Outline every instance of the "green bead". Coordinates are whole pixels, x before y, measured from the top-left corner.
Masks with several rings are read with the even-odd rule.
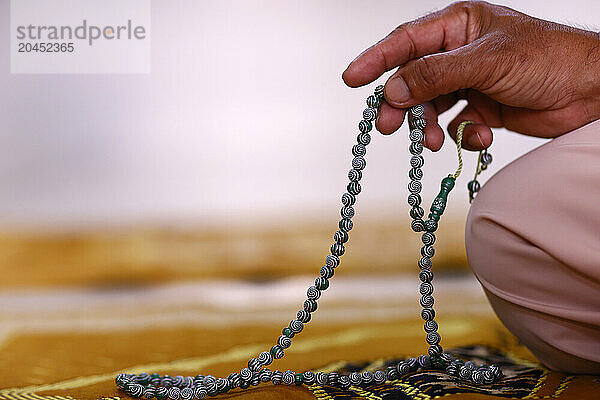
[[[303,374],[301,373],[297,373],[295,376],[295,384],[299,386],[302,385],[303,381]]]
[[[168,392],[158,392],[158,390],[155,394],[155,396],[158,400],[162,400],[168,397]]]
[[[441,185],[442,189],[446,189],[444,190],[448,192],[450,191],[454,188],[455,184],[455,180],[454,177],[450,176],[449,176],[442,179],[442,183]]]
[[[455,185],[455,180],[451,175],[442,179],[440,191],[432,203],[430,210],[430,218],[438,221],[440,217],[443,213],[446,207],[447,201],[447,197],[449,193]]]
[[[291,339],[292,338],[295,336],[294,332],[288,327],[284,327],[282,331],[282,334]]]

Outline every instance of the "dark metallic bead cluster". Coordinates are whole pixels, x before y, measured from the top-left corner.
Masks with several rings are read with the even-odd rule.
[[[454,185],[454,177],[443,178],[440,192],[432,203],[428,219],[423,220],[424,212],[420,195],[424,161],[422,156],[425,121],[423,117],[424,108],[421,104],[411,108],[410,135],[411,143],[410,176],[408,203],[412,207],[410,214],[413,219],[411,226],[416,232],[426,231],[422,234],[421,257],[418,262],[422,311],[421,315],[425,322],[426,341],[430,345],[428,354],[404,360],[386,370],[355,372],[349,374],[329,373],[307,371],[301,374],[290,370],[282,371],[265,368],[276,359],[281,359],[292,344],[292,339],[303,330],[305,324],[311,320],[311,316],[317,309],[322,292],[328,289],[335,270],[340,265],[340,258],[345,252],[345,244],[349,238],[349,231],[353,228],[354,206],[357,196],[361,191],[362,170],[366,167],[366,147],[371,141],[370,133],[380,105],[383,100],[383,86],[378,86],[373,94],[367,98],[367,107],[363,112],[363,117],[358,126],[357,142],[352,149],[353,158],[348,176],[347,192],[342,195],[339,228],[333,237],[334,241],[315,281],[306,291],[307,297],[295,318],[284,328],[275,345],[248,361],[247,366],[239,372],[233,373],[226,378],[217,378],[211,375],[200,375],[184,377],[142,373],[137,375],[122,373],[116,377],[116,383],[119,388],[132,397],[162,400],[183,400],[202,399],[224,393],[237,388],[246,389],[269,381],[275,385],[328,385],[343,388],[392,381],[421,369],[437,369],[478,384],[492,383],[502,377],[502,371],[496,366],[478,366],[471,362],[464,362],[443,351],[440,345],[440,337],[434,311],[432,259],[434,254],[435,230],[446,205],[448,194]]]
[[[492,156],[489,152],[485,149],[480,152],[478,158],[478,163],[477,165],[474,179],[468,182],[467,187],[469,194],[469,202],[473,201],[481,187],[479,182],[477,179],[478,175],[489,166],[492,162]]]

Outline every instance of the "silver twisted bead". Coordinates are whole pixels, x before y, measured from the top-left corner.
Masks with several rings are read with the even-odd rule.
[[[346,243],[348,240],[349,236],[347,232],[340,230],[338,230],[334,235],[334,241],[338,243]]]
[[[431,283],[427,282],[424,282],[420,284],[419,290],[421,295],[430,295],[433,293],[434,289],[433,285]]]
[[[223,392],[227,390],[228,386],[228,382],[227,379],[223,378],[218,378],[216,382],[216,385],[219,392]],[[257,374],[254,374],[254,376],[257,376]]]
[[[420,232],[424,230],[425,228],[424,221],[420,219],[418,220],[413,220],[411,223],[411,229],[416,232]]]
[[[433,272],[430,270],[426,269],[422,269],[419,274],[419,277],[422,282],[431,282],[433,279]]]
[[[423,244],[428,245],[433,245],[435,242],[435,234],[434,234],[430,232],[424,232],[421,238]]]
[[[297,312],[297,319],[302,322],[305,323],[306,323],[310,322],[311,318],[311,314],[303,309]]]
[[[420,181],[412,180],[411,180],[408,185],[408,190],[412,193],[419,193],[422,189],[422,185]]]
[[[294,383],[295,379],[293,372],[288,370],[289,371],[284,372],[282,378],[282,382],[286,385],[291,385]]]
[[[424,129],[426,125],[426,122],[424,118],[418,117],[414,117],[412,121],[412,126],[420,129]]]
[[[360,374],[356,372],[353,372],[349,374],[349,378],[352,385],[360,385],[362,381]]]
[[[489,366],[489,370],[493,373],[496,379],[498,379],[502,378],[503,374],[501,370],[497,365],[493,364]]]
[[[366,146],[362,144],[355,144],[352,148],[352,154],[355,156],[364,156],[366,153]]]
[[[321,294],[320,290],[318,289],[314,286],[310,286],[307,290],[307,298],[311,300],[315,300],[315,301],[319,299]]]
[[[290,347],[292,343],[291,339],[288,337],[284,335],[281,335],[278,339],[277,343],[282,349],[286,349]]]
[[[476,384],[482,384],[483,382],[483,375],[481,371],[475,370],[477,371],[472,371],[471,380]]]
[[[421,255],[424,257],[428,257],[430,258],[434,256],[435,252],[435,250],[433,246],[431,245],[425,245],[421,247]]]
[[[342,218],[346,218],[349,219],[353,218],[355,214],[353,207],[342,207],[340,213]]]
[[[274,345],[271,349],[271,354],[272,354],[274,359],[281,359],[284,355],[284,351],[282,347],[278,345]]]
[[[402,361],[398,363],[396,368],[400,376],[403,376],[409,373],[410,371],[410,366],[404,361]]]
[[[145,398],[150,399],[154,397],[156,393],[156,387],[153,385],[149,385],[144,389],[143,396]],[[192,395],[193,397],[193,393],[192,391]]]
[[[369,133],[363,132],[357,136],[357,141],[358,143],[363,145],[366,146],[371,142],[371,136]]]
[[[259,354],[258,359],[259,362],[264,365],[269,365],[272,363],[273,359],[271,354],[267,351],[263,351],[263,352]]]
[[[348,178],[350,181],[354,181],[359,182],[362,177],[362,172],[358,170],[352,169],[351,169],[348,174]]]
[[[303,373],[303,381],[305,384],[310,386],[311,385],[314,383],[315,383],[316,377],[315,373],[311,371],[307,371]]]
[[[190,400],[194,398],[194,392],[192,388],[187,387],[183,389],[182,389],[180,393],[181,399],[184,400]]]
[[[252,378],[253,374],[250,368],[243,368],[240,372],[240,378],[244,381],[250,381]],[[207,387],[208,385],[213,382],[206,383],[205,381],[205,384]]]
[[[328,385],[335,386],[337,385],[339,377],[339,374],[336,372],[330,372],[327,376],[328,380],[328,382],[327,380]]]
[[[433,320],[435,317],[435,313],[434,309],[429,307],[430,308],[426,308],[422,309],[421,314],[422,319],[425,320]]]
[[[484,369],[486,370],[482,371],[483,376],[483,380],[485,384],[490,384],[494,382],[495,378],[494,374],[488,369]]]
[[[318,385],[322,386],[327,384],[327,374],[326,374],[323,372],[317,372],[316,376],[315,377],[315,381]]]
[[[429,369],[431,366],[431,361],[429,357],[425,355],[420,355],[417,359],[418,364],[421,369]]]
[[[410,108],[410,113],[411,113],[413,117],[421,117],[423,114],[425,110],[424,106],[421,103]]]
[[[434,298],[430,295],[422,295],[420,299],[420,305],[425,308],[429,308],[433,306],[434,304]]]
[[[419,142],[411,142],[410,146],[409,147],[409,152],[413,155],[419,155],[422,153],[423,149],[423,144]]]
[[[422,155],[413,155],[410,160],[410,164],[412,168],[421,168],[424,164],[424,159]]]
[[[341,201],[344,206],[351,206],[355,204],[356,198],[354,195],[348,193],[344,193],[342,196]]]
[[[341,243],[333,243],[331,247],[331,253],[338,256],[342,256],[345,252],[345,248],[343,244]]]
[[[365,108],[363,112],[363,119],[367,121],[372,121],[376,119],[376,115],[377,113],[376,109],[372,108]]]
[[[432,265],[431,259],[429,257],[423,256],[425,257],[421,257],[418,262],[418,266],[422,269],[430,269]]]
[[[367,97],[366,102],[367,106],[370,108],[376,108],[378,107],[380,103],[380,99],[376,96],[375,95],[371,95]]]
[[[326,265],[332,268],[337,268],[335,267],[339,266],[340,260],[338,256],[331,254],[325,257],[325,265]]]
[[[438,326],[437,322],[433,320],[429,320],[424,323],[424,330],[427,332],[432,332],[437,331],[438,327]]]
[[[432,331],[433,332],[428,332],[426,336],[426,340],[428,344],[437,344],[440,342],[441,338],[438,332]]]
[[[419,168],[411,168],[408,175],[411,180],[418,180],[422,179],[423,175],[423,171]]]
[[[315,287],[320,290],[322,291],[326,290],[329,286],[329,280],[321,276],[320,276],[315,279]]]
[[[424,214],[424,209],[418,206],[417,206],[412,208],[411,207],[410,214],[411,218],[417,220],[422,218]]]
[[[167,388],[163,386],[160,386],[156,388],[155,392],[155,396],[158,398],[164,398],[168,397],[168,388]],[[202,398],[200,397],[198,396],[198,398]],[[206,394],[205,395],[206,397]]]
[[[270,381],[272,376],[272,372],[270,369],[266,368],[262,370],[261,370],[259,374],[259,378],[261,382],[265,383]]]
[[[351,383],[349,377],[346,375],[340,375],[338,380],[338,384],[342,389],[346,389],[350,387],[351,385]]]
[[[429,356],[435,359],[435,360],[439,360],[439,356],[441,355],[443,350],[441,346],[439,344],[429,345],[428,352]]]
[[[486,152],[485,152],[481,154],[481,162],[482,164],[487,165],[491,164],[493,159],[491,154]]]
[[[290,329],[295,333],[300,333],[303,329],[303,324],[301,321],[297,320],[292,320],[289,325]]]
[[[373,380],[373,373],[369,371],[363,371],[361,374],[362,381],[364,384],[368,384],[372,382]]]
[[[168,398],[172,400],[178,400],[180,396],[180,390],[178,387],[174,386],[170,388],[168,394]]]
[[[271,381],[274,385],[278,385],[282,383],[282,379],[283,375],[282,371],[278,370],[274,370],[272,374]]]
[[[321,267],[320,272],[320,276],[321,276],[326,279],[329,279],[334,276],[334,269],[328,266],[325,265]]]
[[[262,366],[260,361],[259,360],[255,358],[251,358],[248,362],[248,368],[252,371],[257,372],[261,367]]]
[[[386,380],[386,375],[384,371],[379,370],[375,372],[374,371],[373,378],[374,382],[378,384],[384,383]]]
[[[408,204],[413,207],[416,207],[420,205],[422,201],[421,197],[419,194],[415,193],[410,193],[408,197]]]
[[[371,122],[363,120],[361,120],[358,125],[358,128],[361,133],[365,133],[365,134],[371,131],[373,127]]]
[[[241,380],[240,375],[237,373],[232,373],[227,378],[229,382],[231,388],[236,388],[240,386]]]
[[[379,85],[374,89],[374,93],[377,97],[382,98],[384,95],[384,87],[383,85]]]
[[[348,232],[353,228],[353,224],[352,220],[348,219],[341,219],[338,226],[339,226],[340,230],[342,230],[346,232]]]
[[[203,399],[207,396],[208,392],[206,388],[202,386],[198,386],[194,388],[194,396],[199,399]]]
[[[365,168],[366,166],[366,162],[364,158],[362,157],[355,157],[352,161],[352,168],[357,170],[361,170]]]
[[[361,186],[359,182],[353,181],[347,185],[347,191],[352,194],[357,195],[361,192]]]
[[[470,380],[472,372],[470,369],[465,366],[461,366],[459,370],[458,375],[460,378],[467,381]]]
[[[412,142],[421,142],[424,138],[424,134],[422,130],[417,128],[413,129],[412,129],[409,134],[409,140]]]
[[[141,397],[143,394],[144,390],[144,386],[140,384],[136,383],[129,383],[126,388],[127,393],[134,397]]]

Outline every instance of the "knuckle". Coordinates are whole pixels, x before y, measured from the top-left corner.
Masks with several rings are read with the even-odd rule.
[[[471,1],[458,1],[453,3],[449,6],[452,10],[457,11],[477,12],[489,6],[489,3],[484,1],[474,0],[475,1],[469,0]]]
[[[439,81],[442,77],[438,62],[436,62],[435,56],[426,56],[416,60],[414,64],[414,77],[416,85],[424,91],[428,93],[434,92],[438,85]]]

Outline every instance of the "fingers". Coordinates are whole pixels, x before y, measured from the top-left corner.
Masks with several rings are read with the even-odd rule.
[[[466,126],[463,132],[462,143],[462,147],[468,150],[475,151],[483,150],[491,145],[493,138],[492,132],[490,128],[486,123],[484,119],[481,115],[471,104],[467,104],[463,110],[451,121],[448,127],[448,131],[451,137],[456,141],[456,134],[459,124],[465,121],[473,121],[474,123]]]
[[[484,3],[461,2],[449,6],[444,9],[400,26],[376,44],[363,52],[354,60],[350,64],[341,77],[348,86],[357,87],[372,82],[384,73],[413,59],[446,50],[452,50],[469,43],[480,36],[480,16],[484,11],[485,7]]]
[[[423,145],[433,151],[437,151],[441,148],[444,141],[444,133],[438,122],[438,114],[436,107],[433,103],[424,103],[425,110],[423,116],[426,122],[426,126],[424,130],[424,136]],[[376,122],[376,126],[378,131],[385,135],[393,133],[400,128],[405,118],[406,110],[392,107],[386,103],[382,103]]]
[[[398,71],[389,78],[385,86],[385,97],[387,102],[394,107],[406,108],[462,89],[470,88],[479,89],[490,77],[490,68],[494,68],[494,63],[490,56],[485,54],[479,54],[483,51],[478,40],[468,45],[448,52],[426,56],[410,62],[401,67]]]
[[[426,125],[424,131],[424,146],[435,152],[441,149],[443,144],[445,135],[443,129],[439,126],[438,121],[438,113],[434,104],[427,102],[428,103],[423,103],[425,110],[422,117],[426,120]]]
[[[426,127],[424,131],[424,138],[423,145],[433,151],[437,151],[441,148],[444,141],[444,133],[438,122],[438,115],[453,107],[459,99],[455,93],[448,95],[439,97],[430,102],[423,103],[425,109],[423,117],[426,121]],[[378,131],[385,135],[393,133],[401,127],[405,117],[406,109],[395,108],[384,102],[383,102],[380,108],[376,122],[376,127]]]
[[[391,107],[390,105],[385,102],[382,102],[375,124],[378,131],[385,135],[390,134],[398,130],[403,123],[406,111],[405,109]]]

